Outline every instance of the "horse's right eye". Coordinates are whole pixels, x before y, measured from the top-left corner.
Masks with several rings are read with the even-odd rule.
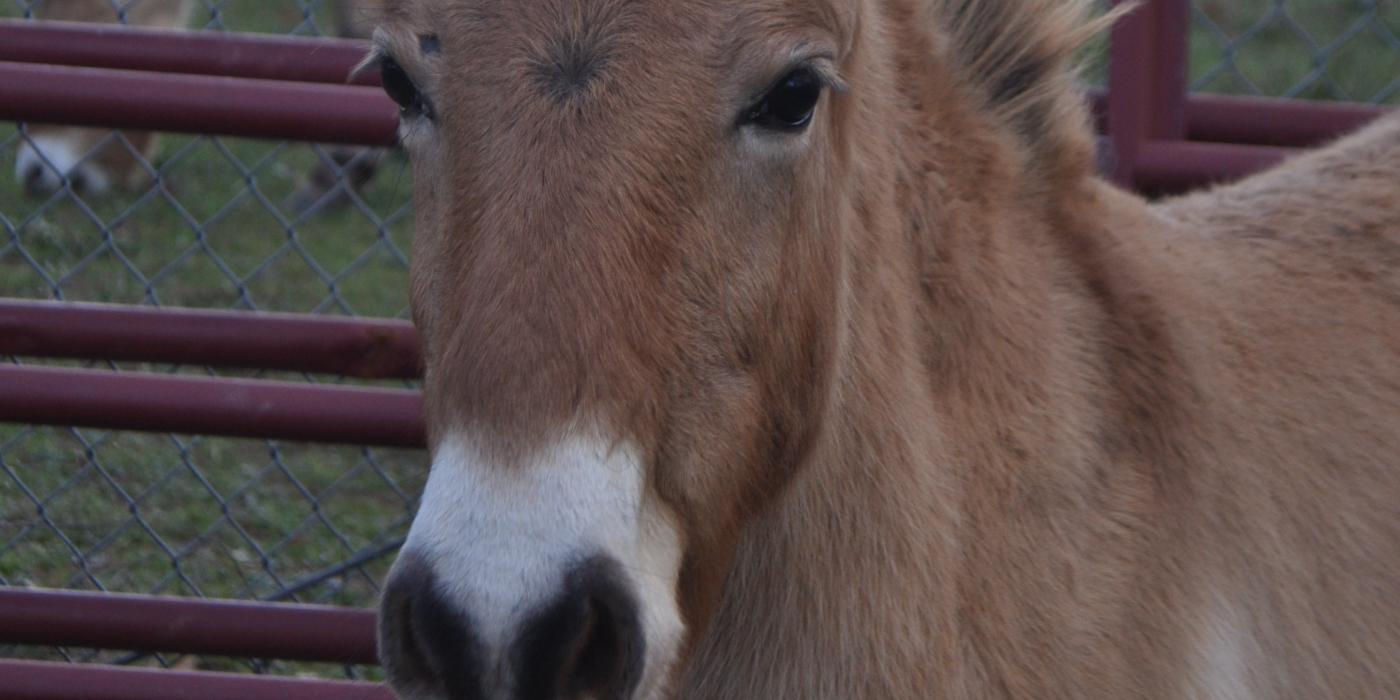
[[[765,128],[782,131],[800,131],[810,123],[823,88],[823,80],[810,68],[798,68],[787,74],[764,95],[746,114],[745,121]]]
[[[385,56],[380,59],[380,75],[384,92],[400,107],[401,117],[425,116],[431,119],[433,115],[430,104],[424,97],[418,87],[399,64],[392,58]]]

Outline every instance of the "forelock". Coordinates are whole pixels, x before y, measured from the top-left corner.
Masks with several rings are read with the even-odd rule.
[[[961,79],[983,100],[996,119],[1026,137],[1033,145],[1055,148],[1053,129],[1062,123],[1065,110],[1077,110],[1083,98],[1077,83],[1078,67],[1075,60],[1079,49],[1133,6],[1125,3],[1113,11],[1096,15],[1097,0],[934,0],[935,16],[950,44],[949,52]]]

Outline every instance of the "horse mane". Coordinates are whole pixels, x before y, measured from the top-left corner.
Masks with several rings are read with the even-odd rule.
[[[934,14],[949,41],[949,52],[961,80],[981,99],[994,120],[1019,135],[1041,160],[1056,160],[1069,147],[1089,148],[1084,93],[1078,82],[1080,70],[1079,49],[1136,5],[1127,2],[1108,12],[1096,15],[1097,0],[932,0]]]

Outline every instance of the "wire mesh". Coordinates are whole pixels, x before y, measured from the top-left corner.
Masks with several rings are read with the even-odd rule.
[[[1196,0],[1192,7],[1191,86],[1193,90],[1276,97],[1396,104],[1400,83],[1400,4],[1386,0]]]
[[[387,150],[294,143],[0,124],[0,296],[139,304],[394,317],[406,317],[408,245],[411,234],[410,177],[401,154]],[[0,424],[0,584],[370,606],[412,514],[426,469],[422,452]],[[363,37],[351,0],[188,0],[188,26],[204,29]],[[224,670],[359,676],[364,670],[323,664],[273,664],[252,660],[198,659],[85,650],[0,647],[0,656],[189,665]],[[52,18],[80,7],[93,21],[150,23],[151,7],[167,0],[5,0],[0,17]],[[343,382],[344,378],[193,367],[58,362],[106,369]]]

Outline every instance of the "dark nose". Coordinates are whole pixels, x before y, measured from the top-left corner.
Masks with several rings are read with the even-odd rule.
[[[512,649],[511,659],[516,679],[516,697],[529,700],[592,698],[623,700],[632,696],[641,678],[645,649],[637,605],[614,559],[594,556],[569,573],[561,595],[526,622]]]
[[[587,560],[567,573],[561,593],[526,618],[507,655],[509,681],[493,672],[487,675],[488,655],[468,616],[443,598],[436,578],[425,561],[412,553],[403,554],[386,586],[381,603],[379,623],[380,655],[391,685],[405,697],[427,697],[460,700],[504,696],[500,689],[488,696],[489,686],[508,682],[512,690],[509,697],[521,700],[573,700],[586,697],[602,700],[625,700],[633,695],[640,681],[645,651],[637,604],[614,560],[602,556]]]
[[[22,180],[25,192],[29,195],[36,197],[47,194],[44,187],[43,168],[39,163],[32,163],[24,172],[22,176]]]
[[[67,176],[67,178],[73,190],[81,194],[85,194],[89,192],[89,182],[87,176],[80,170],[76,169]]]
[[[485,698],[482,667],[486,656],[467,616],[452,606],[443,598],[431,569],[418,557],[405,552],[397,564],[382,596],[379,621],[379,653],[391,685],[407,697],[446,697],[454,700]]]

